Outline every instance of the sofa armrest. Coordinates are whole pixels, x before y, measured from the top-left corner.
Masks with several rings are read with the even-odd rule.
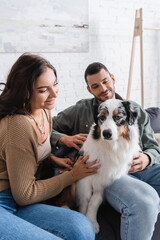
[[[157,139],[157,141],[160,146],[160,133],[156,133],[154,134],[156,141]]]

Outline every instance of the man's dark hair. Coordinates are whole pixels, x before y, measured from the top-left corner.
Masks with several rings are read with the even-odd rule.
[[[97,73],[100,72],[101,69],[103,69],[109,73],[110,75],[110,73],[106,67],[106,66],[101,63],[97,62],[95,62],[89,65],[88,66],[85,71],[84,77],[87,84],[88,86],[87,77],[88,75],[92,75]]]

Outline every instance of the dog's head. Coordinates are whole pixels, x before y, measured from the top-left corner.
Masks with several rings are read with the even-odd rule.
[[[98,139],[101,138],[104,140],[112,140],[114,141],[120,139],[118,138],[123,138],[127,140],[130,138],[129,127],[134,124],[137,118],[138,114],[137,109],[128,101],[124,101],[112,99],[108,100],[107,100],[99,105],[97,118],[95,120],[95,125],[93,131],[93,135],[94,139]]]

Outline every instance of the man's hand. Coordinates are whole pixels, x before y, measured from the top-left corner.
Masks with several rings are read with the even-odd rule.
[[[59,145],[66,145],[66,146],[71,148],[72,147],[73,147],[79,151],[80,149],[78,145],[83,145],[83,144],[85,141],[88,135],[89,134],[79,134],[71,136],[65,135],[63,136],[59,139],[58,144]]]
[[[140,154],[133,159],[131,167],[128,173],[134,173],[140,171],[141,171],[147,167],[149,165],[150,161],[149,156],[141,152],[138,153]]]
[[[57,157],[52,154],[51,153],[50,157],[52,161],[57,165],[55,166],[61,167],[67,170],[71,170],[72,168],[73,163],[71,159],[67,158],[61,158]]]

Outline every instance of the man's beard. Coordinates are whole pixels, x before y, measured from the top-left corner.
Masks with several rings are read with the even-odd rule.
[[[103,99],[99,98],[94,95],[95,98],[97,102],[103,102],[109,99],[112,99],[115,95],[115,88],[112,89],[112,93],[111,97],[109,97],[105,99]]]

